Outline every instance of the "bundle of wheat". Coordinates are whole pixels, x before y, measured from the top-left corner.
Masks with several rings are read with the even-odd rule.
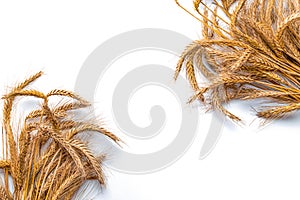
[[[74,194],[86,180],[95,179],[102,185],[105,185],[105,178],[102,167],[102,161],[106,155],[94,155],[86,142],[83,138],[78,136],[86,133],[86,131],[93,131],[103,134],[115,142],[119,142],[119,138],[101,126],[94,124],[89,121],[77,121],[70,112],[78,109],[89,107],[90,103],[73,93],[65,90],[53,90],[46,94],[33,89],[26,89],[26,87],[42,75],[41,71],[18,85],[3,97],[4,102],[3,115],[3,130],[2,134],[3,142],[3,157],[0,161],[0,167],[3,171],[4,180],[2,185],[0,185],[0,199],[5,200],[15,199],[18,200],[24,199],[29,200],[38,199],[71,199]],[[26,96],[39,98],[42,102],[40,108],[29,113],[25,118],[20,133],[14,132],[12,111],[16,97],[22,97]],[[71,99],[52,108],[49,104],[49,98],[54,96],[59,96]]]
[[[257,116],[266,119],[275,119],[280,118],[291,112],[300,109],[300,0],[216,0],[208,1],[194,0],[195,15],[176,1],[178,5],[201,22],[202,26],[202,39],[195,41],[187,47],[180,57],[175,74],[175,80],[184,65],[188,79],[195,93],[191,101],[198,99],[205,105],[212,109],[219,110],[233,120],[240,121],[240,118],[233,114],[223,107],[223,105],[235,99],[244,100],[263,98],[267,99],[274,104],[262,106],[257,113]],[[198,70],[207,79],[208,85],[199,86],[196,74]]]

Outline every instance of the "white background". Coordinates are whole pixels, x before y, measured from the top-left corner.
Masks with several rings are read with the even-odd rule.
[[[85,1],[54,1],[12,1],[1,1],[0,6],[0,86],[2,94],[12,85],[38,70],[44,70],[46,75],[33,87],[47,91],[52,88],[64,88],[73,90],[76,78],[80,68],[87,57],[96,47],[111,37],[123,32],[140,28],[162,28],[175,31],[197,40],[200,34],[200,24],[177,7],[173,0],[155,0],[147,1],[143,0]],[[205,137],[210,119],[210,114],[201,115],[197,136],[190,149],[178,162],[163,170],[155,173],[144,175],[130,175],[116,172],[108,169],[108,186],[97,199],[129,200],[198,199],[212,200],[227,199],[233,200],[256,199],[260,200],[271,199],[287,199],[291,200],[300,198],[300,148],[299,117],[292,118],[287,121],[274,122],[263,129],[257,129],[253,126],[247,126],[253,120],[253,111],[247,109],[243,106],[231,105],[234,111],[242,109],[241,113],[247,123],[245,127],[238,126],[230,122],[226,123],[221,138],[212,153],[203,160],[198,160],[200,149]],[[114,123],[109,109],[101,107],[102,103],[96,102],[99,109],[105,111],[104,116],[113,128]],[[139,108],[131,110],[132,119],[147,119],[148,113],[133,112]],[[168,56],[163,62],[174,66],[177,58]],[[174,112],[168,115],[170,121],[177,120],[176,115],[178,109],[175,105]],[[132,151],[144,151],[142,145],[135,147],[124,147]],[[132,99],[137,101],[144,94],[141,93]],[[96,95],[106,95],[107,89]],[[146,125],[147,121],[140,120],[140,125]],[[115,131],[122,137],[121,131]],[[170,124],[165,127],[170,131]]]

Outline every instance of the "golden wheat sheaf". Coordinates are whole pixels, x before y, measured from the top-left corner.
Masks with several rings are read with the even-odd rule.
[[[7,200],[13,200],[70,199],[86,180],[96,179],[101,185],[105,185],[106,181],[102,165],[105,154],[95,155],[89,147],[87,141],[82,137],[78,137],[87,133],[87,131],[93,131],[104,135],[113,141],[117,143],[120,139],[102,126],[101,123],[92,123],[91,120],[78,120],[69,112],[84,108],[90,107],[90,103],[72,92],[64,90],[53,90],[46,94],[34,89],[28,89],[28,86],[42,75],[41,71],[18,85],[2,98],[4,102],[3,113],[2,149],[3,151],[2,160],[0,160],[0,167],[3,172],[3,180],[0,186],[0,199]],[[25,117],[21,127],[19,133],[15,133],[15,128],[11,125],[15,123],[12,113],[17,97],[32,97],[40,99],[41,103],[39,108],[31,112]],[[50,106],[49,99],[56,96],[69,99],[66,101],[61,101],[54,106]]]
[[[240,121],[241,119],[227,110],[224,105],[233,100],[267,99],[268,103],[259,108],[257,112],[257,116],[265,119],[275,119],[280,118],[291,112],[300,109],[300,0],[220,0],[205,1],[195,0],[194,5],[195,13],[191,12],[176,1],[178,5],[202,23],[202,38],[195,41],[186,48],[179,59],[175,74],[175,80],[184,66],[186,70],[187,77],[195,93],[191,100],[198,100],[209,108],[220,111],[233,120]],[[207,79],[207,84],[200,84],[196,74],[199,73]]]

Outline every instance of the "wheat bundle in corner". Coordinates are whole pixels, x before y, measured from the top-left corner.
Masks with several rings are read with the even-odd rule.
[[[53,90],[46,94],[33,89],[28,89],[28,86],[42,75],[41,71],[18,85],[2,98],[4,102],[3,115],[2,147],[3,153],[0,165],[3,175],[2,184],[0,184],[0,200],[26,200],[71,199],[74,194],[82,185],[87,180],[96,179],[102,186],[106,183],[102,165],[104,155],[96,155],[92,152],[87,143],[83,138],[78,136],[86,133],[86,131],[94,131],[103,134],[115,142],[120,141],[116,136],[98,124],[94,124],[86,120],[79,121],[73,118],[70,112],[81,108],[89,107],[90,103],[80,97],[72,92],[63,90]],[[42,101],[40,108],[29,113],[25,118],[19,133],[14,132],[12,111],[17,97],[35,97]],[[53,96],[59,96],[70,99],[63,103],[63,101],[53,107],[50,106],[49,101]]]
[[[257,109],[257,116],[266,119],[275,119],[280,118],[293,111],[300,109],[300,0],[214,0],[208,1],[194,0],[194,13],[184,7],[177,1],[178,5],[202,23],[202,38],[191,43],[182,54],[178,63],[175,75],[176,79],[183,66],[185,66],[187,77],[195,93],[191,101],[197,99],[210,108],[220,111],[233,120],[240,121],[239,117],[233,114],[223,107],[224,105],[231,101],[236,99],[241,100],[258,99],[260,98],[267,99],[268,103]],[[198,71],[207,79],[207,84],[200,86],[199,81],[196,77]]]

